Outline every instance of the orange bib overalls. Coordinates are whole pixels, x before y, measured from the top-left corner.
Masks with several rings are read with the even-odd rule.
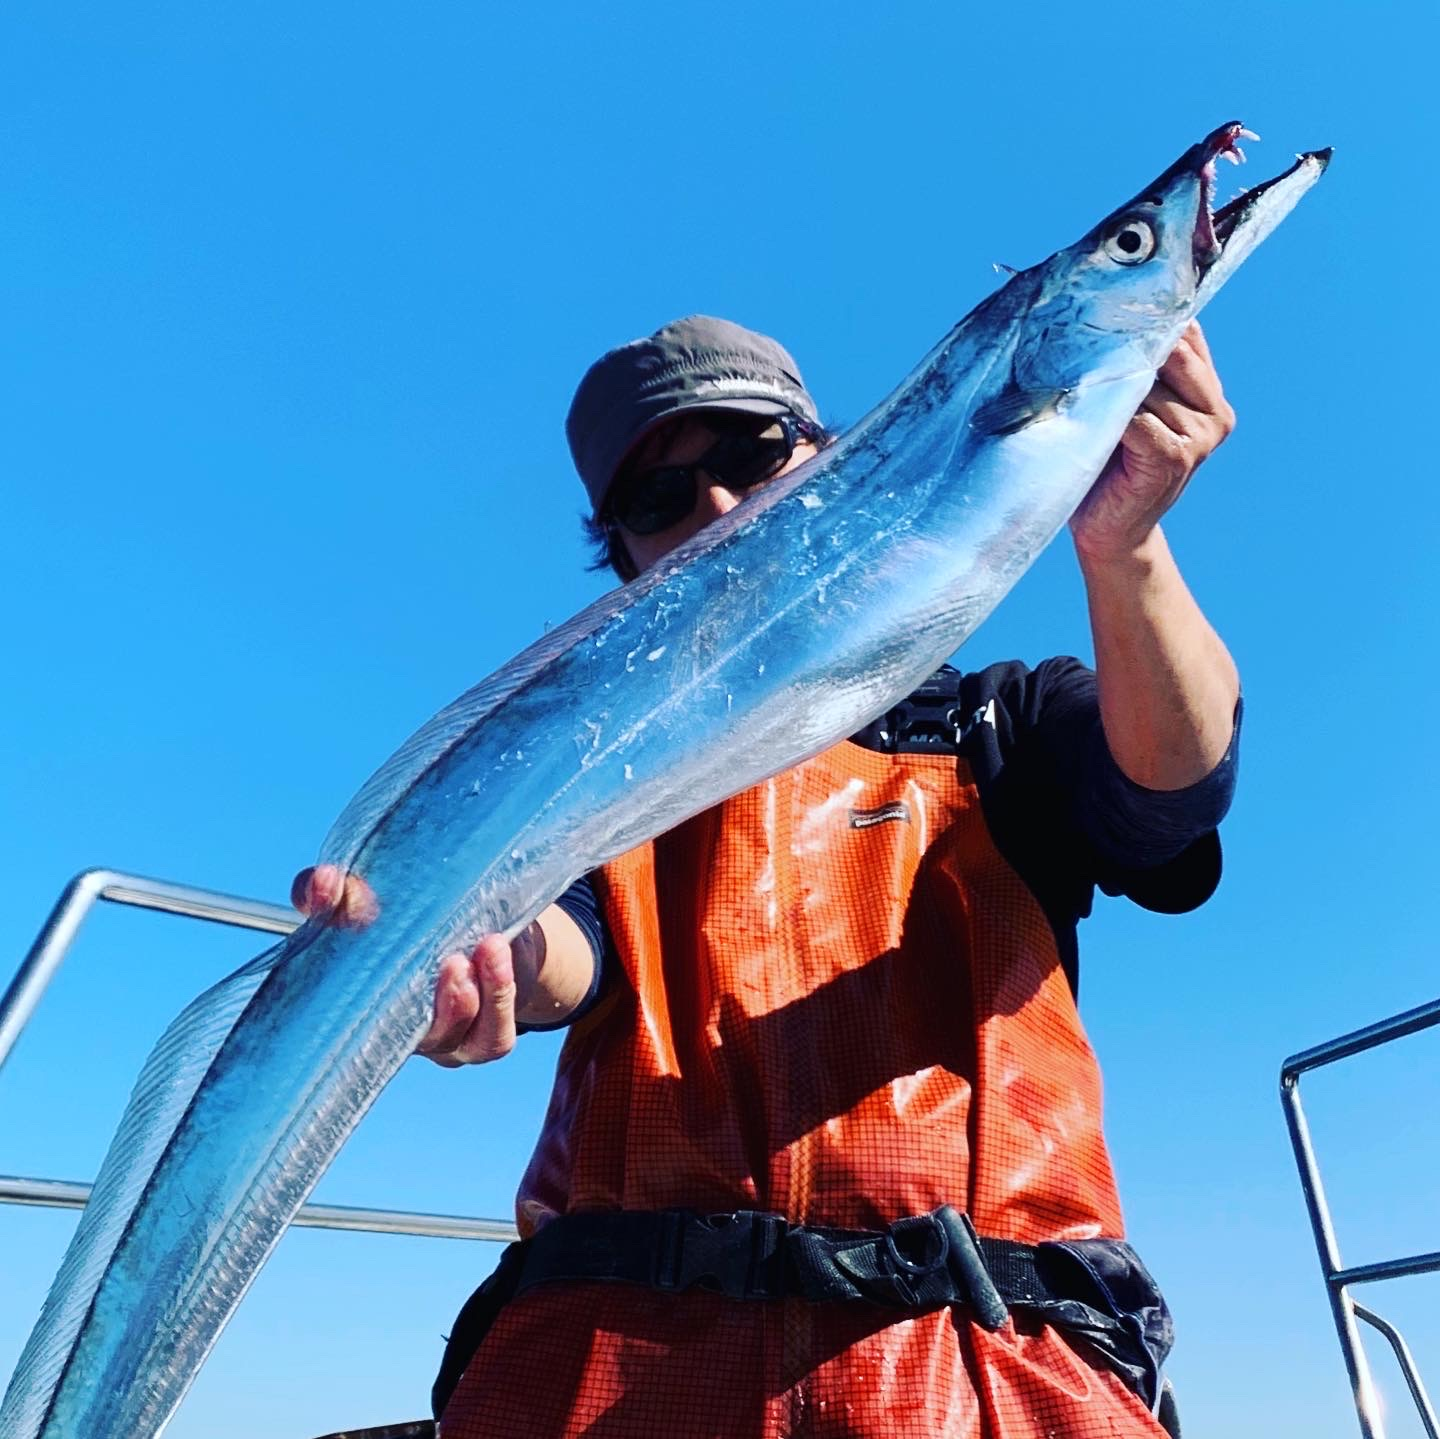
[[[1122,1235],[1122,1218],[1100,1126],[1100,1078],[1043,910],[992,843],[966,763],[948,755],[882,755],[847,742],[706,812],[605,867],[595,878],[620,962],[607,998],[566,1037],[545,1127],[517,1199],[522,1234],[561,1214],[589,1210],[772,1210],[797,1223],[873,1230],[947,1203],[970,1214],[981,1234],[1027,1242]],[[905,1315],[866,1304],[751,1302],[695,1291],[677,1295],[624,1284],[551,1283],[531,1288],[502,1308],[444,1412],[441,1439],[499,1436],[827,1436],[861,1439],[1161,1436],[1145,1405],[1110,1371],[1091,1365],[1053,1328],[1027,1321],[988,1334],[955,1309]]]

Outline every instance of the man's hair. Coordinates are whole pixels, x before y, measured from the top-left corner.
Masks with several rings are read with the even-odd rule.
[[[639,572],[619,532],[619,526],[615,519],[581,512],[581,522],[584,538],[591,551],[591,558],[585,569],[592,572],[611,569],[624,584],[637,577]],[[832,444],[837,437],[837,431],[820,424],[807,439],[820,450]]]

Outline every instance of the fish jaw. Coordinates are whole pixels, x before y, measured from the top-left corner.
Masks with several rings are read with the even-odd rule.
[[[1243,160],[1239,140],[1254,137],[1240,122],[1231,120],[1185,151],[1171,166],[1077,242],[1036,267],[1040,293],[1016,352],[1015,385],[1028,396],[1067,395],[1086,385],[1117,381],[1157,370],[1175,346],[1183,330],[1256,246],[1271,233],[1326,168],[1329,150],[1301,156],[1289,171],[1214,211],[1217,159]]]
[[[1320,150],[1298,154],[1294,164],[1279,176],[1250,189],[1214,212],[1211,222],[1220,249],[1218,255],[1205,270],[1197,286],[1195,310],[1202,308],[1249,255],[1281,222],[1328,168],[1333,152],[1329,147]]]
[[[1187,151],[1138,195],[1098,227],[1101,231],[1117,218],[1143,207],[1161,209],[1172,206],[1194,217],[1190,237],[1190,256],[1197,283],[1220,256],[1223,244],[1216,232],[1212,209],[1216,187],[1216,161],[1222,157],[1234,164],[1244,163],[1245,155],[1238,142],[1242,139],[1258,140],[1258,136],[1238,121],[1230,121],[1218,127]]]
[[[1212,131],[1148,187],[1148,201],[1187,190],[1193,183],[1197,189],[1191,245],[1191,260],[1195,280],[1192,316],[1239,265],[1278,224],[1326,170],[1333,152],[1329,148],[1297,155],[1295,164],[1282,174],[1245,191],[1222,207],[1215,208],[1218,159],[1239,165],[1247,161],[1240,140],[1259,141],[1259,136],[1238,121],[1230,121]],[[1130,205],[1142,203],[1139,196]]]

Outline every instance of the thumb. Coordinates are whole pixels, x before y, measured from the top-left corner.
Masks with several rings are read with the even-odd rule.
[[[511,946],[501,935],[489,935],[480,941],[473,952],[472,965],[480,995],[480,1013],[459,1047],[450,1056],[462,1063],[481,1063],[506,1056],[514,1047],[516,1040],[516,987]]]

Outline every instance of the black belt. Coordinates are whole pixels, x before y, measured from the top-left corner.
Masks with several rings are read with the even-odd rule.
[[[513,1294],[544,1282],[581,1280],[629,1282],[677,1293],[694,1287],[738,1299],[866,1300],[886,1306],[917,1311],[964,1303],[978,1323],[992,1331],[1004,1325],[1010,1306],[1045,1303],[1055,1297],[1037,1269],[1035,1246],[977,1236],[968,1216],[947,1205],[927,1214],[905,1218],[878,1232],[791,1225],[778,1215],[753,1211],[705,1216],[682,1210],[651,1212],[584,1212],[557,1217],[544,1225],[527,1245]]]
[[[695,1288],[743,1300],[866,1301],[910,1312],[960,1305],[975,1322],[992,1331],[1004,1325],[1009,1311],[1020,1308],[1070,1333],[1152,1407],[1159,1401],[1160,1366],[1170,1346],[1170,1317],[1154,1281],[1124,1241],[1104,1239],[1026,1244],[977,1236],[969,1217],[946,1205],[926,1214],[900,1219],[881,1232],[792,1225],[776,1214],[750,1211],[704,1216],[688,1210],[584,1212],[553,1217],[530,1239],[508,1246],[496,1269],[458,1314],[432,1394],[434,1411],[439,1417],[471,1357],[505,1304],[523,1291],[546,1282],[615,1281],[676,1293]]]

